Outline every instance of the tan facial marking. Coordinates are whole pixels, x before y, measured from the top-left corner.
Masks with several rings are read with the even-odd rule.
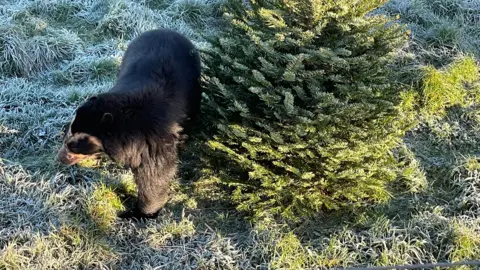
[[[97,157],[102,153],[99,153],[91,155],[87,155],[75,153],[72,153],[68,148],[66,144],[72,136],[71,127],[72,124],[75,119],[75,116],[70,123],[61,148],[58,152],[56,158],[57,162],[59,162],[66,165],[73,165],[87,158],[93,157]],[[101,142],[98,138],[91,136],[89,136],[88,139],[91,143],[96,145],[101,149],[103,150],[103,146]]]
[[[103,145],[99,138],[91,136],[88,138],[91,143],[97,145],[102,151],[104,150]]]
[[[58,151],[56,159],[59,162],[66,165],[73,165],[86,158],[90,157],[90,155],[86,155],[71,153],[65,145],[62,145],[62,148]]]

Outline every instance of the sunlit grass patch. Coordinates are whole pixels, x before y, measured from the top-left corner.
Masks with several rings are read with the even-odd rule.
[[[191,237],[195,234],[196,230],[194,223],[187,217],[182,216],[180,221],[172,220],[168,222],[164,222],[156,227],[162,226],[160,228],[153,231],[148,236],[147,240],[151,246],[156,248],[160,248],[169,241],[171,241]]]
[[[94,190],[87,200],[87,211],[89,216],[99,229],[106,231],[110,229],[114,223],[117,218],[117,212],[125,209],[120,199],[116,193],[112,189],[108,187],[104,184],[99,184]]]
[[[87,158],[89,159],[80,160],[82,161],[78,162],[78,166],[84,167],[87,168],[94,168],[99,166],[100,160],[93,158]]]
[[[446,70],[438,70],[432,67],[427,67],[425,73],[423,92],[424,101],[423,102],[423,112],[427,117],[436,116],[444,116],[446,108],[458,105],[462,106],[466,104],[466,97],[468,93],[465,84],[477,81],[479,77],[478,72],[478,68],[474,59],[469,57],[461,58],[452,63]]]
[[[192,197],[193,194],[189,194],[184,192],[180,189],[179,188],[177,183],[172,183],[171,188],[173,185],[174,192],[169,200],[170,205],[171,204],[178,204],[188,209],[193,209],[197,208],[198,204],[198,203],[195,197]]]
[[[452,252],[450,256],[451,261],[456,261],[475,260],[480,258],[480,231],[477,226],[479,225],[478,221],[472,225],[472,223],[469,227],[467,222],[459,220],[454,227],[454,243],[455,247]],[[464,267],[463,269],[472,269],[470,268]]]
[[[124,174],[120,176],[120,181],[118,185],[117,189],[124,193],[132,196],[136,196],[137,190],[137,188],[132,174]]]
[[[315,265],[318,260],[317,258],[317,254],[309,250],[301,244],[297,237],[291,232],[286,234],[281,238],[278,241],[274,247],[274,253],[273,257],[272,266],[275,269],[303,269],[309,266]]]

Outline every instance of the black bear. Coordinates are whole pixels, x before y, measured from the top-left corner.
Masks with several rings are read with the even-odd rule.
[[[91,97],[78,108],[65,136],[63,144],[57,155],[57,161],[70,166],[85,158],[105,154],[115,162],[119,163],[132,170],[138,190],[138,201],[136,207],[119,215],[124,218],[154,218],[167,201],[170,180],[175,177],[177,169],[177,146],[187,134],[186,130],[199,115],[202,91],[200,84],[200,56],[193,44],[185,37],[175,31],[164,29],[158,29],[145,32],[134,39],[128,47],[122,61],[115,85],[107,92]]]

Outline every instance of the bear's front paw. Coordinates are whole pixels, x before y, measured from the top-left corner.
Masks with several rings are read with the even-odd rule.
[[[129,210],[123,212],[118,215],[119,218],[126,219],[134,219],[138,220],[153,219],[157,218],[159,214],[159,211],[155,213],[151,214],[146,214],[142,212],[141,211],[140,209],[136,208]]]

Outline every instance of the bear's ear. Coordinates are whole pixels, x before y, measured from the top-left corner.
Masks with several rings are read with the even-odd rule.
[[[111,124],[113,121],[113,115],[110,113],[104,113],[102,117],[101,122],[103,124]]]
[[[97,99],[97,96],[93,96],[89,98],[88,101],[93,101]]]

